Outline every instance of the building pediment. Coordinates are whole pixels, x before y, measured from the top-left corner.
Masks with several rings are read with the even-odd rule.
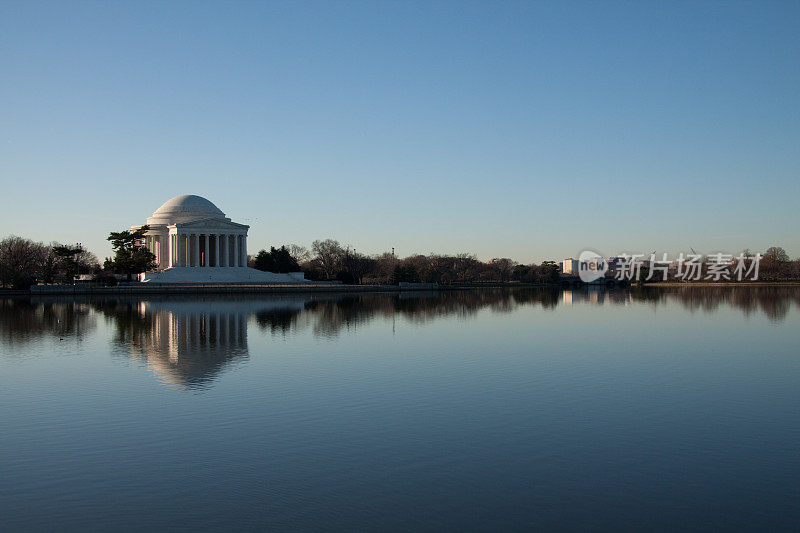
[[[249,229],[249,225],[241,224],[225,220],[221,220],[216,218],[208,218],[189,222],[185,222],[173,224],[167,227],[182,229],[220,229],[245,230]]]

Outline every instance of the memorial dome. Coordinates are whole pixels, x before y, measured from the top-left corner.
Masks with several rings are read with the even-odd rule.
[[[152,217],[148,218],[147,224],[172,224],[180,222],[191,222],[197,220],[207,219],[211,218],[216,219],[226,219],[225,214],[209,200],[200,196],[194,195],[181,195],[170,199],[166,202],[153,213]]]

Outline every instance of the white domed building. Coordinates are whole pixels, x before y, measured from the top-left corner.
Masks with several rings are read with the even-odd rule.
[[[194,195],[181,195],[168,200],[148,218],[146,224],[149,228],[145,238],[145,245],[155,255],[158,266],[155,272],[140,273],[140,281],[160,283],[286,283],[305,282],[304,274],[300,272],[283,274],[259,271],[247,267],[247,234],[250,226],[233,222],[217,207],[207,199]],[[130,230],[137,230],[143,226],[132,226]]]

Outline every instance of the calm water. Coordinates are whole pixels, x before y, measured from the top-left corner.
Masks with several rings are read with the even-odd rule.
[[[792,289],[721,288],[647,292],[478,291],[391,295],[173,299],[0,300],[0,530],[278,529],[329,530],[707,530],[736,529],[797,531],[800,526],[800,291]]]

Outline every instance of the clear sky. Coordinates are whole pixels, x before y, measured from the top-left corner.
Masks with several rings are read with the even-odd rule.
[[[800,255],[800,2],[308,2],[7,2],[0,0],[0,237],[13,233],[42,241],[83,242],[100,257],[110,255],[107,233],[140,223],[170,197],[187,193],[207,197],[235,221],[251,224],[249,251],[288,242],[309,245],[315,239],[334,238],[365,253],[474,252],[482,259],[507,256],[525,262],[574,256],[587,247],[604,253],[696,250],[705,253],[783,246],[793,258]]]

